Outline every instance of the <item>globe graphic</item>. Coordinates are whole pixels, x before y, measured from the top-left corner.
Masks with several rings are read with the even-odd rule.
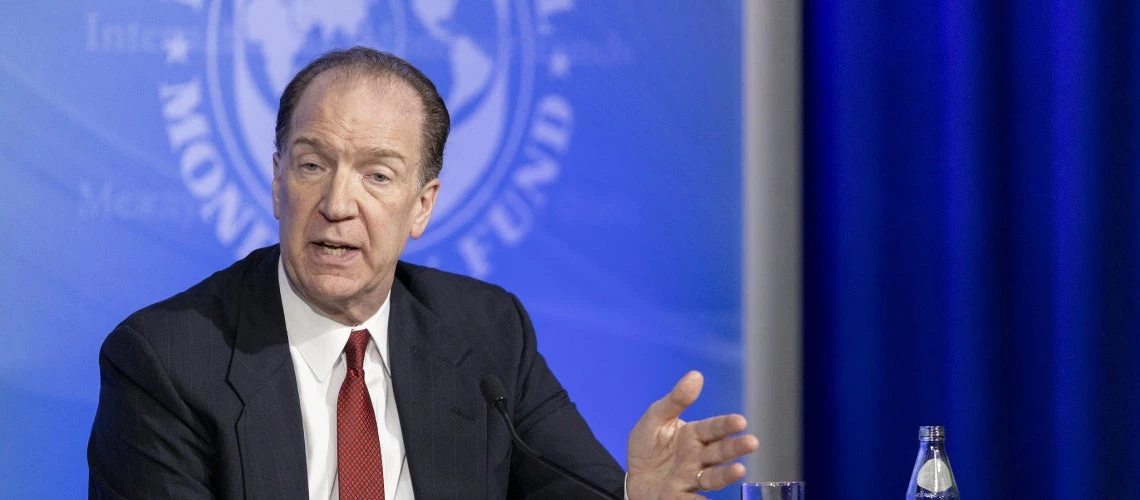
[[[255,193],[264,208],[272,209],[268,187],[271,181],[274,132],[278,100],[287,83],[304,65],[330,49],[362,45],[394,53],[408,60],[431,78],[446,101],[453,122],[442,179],[443,185],[432,220],[445,219],[479,189],[479,184],[494,167],[509,125],[511,57],[510,10],[506,0],[414,0],[409,2],[372,0],[239,0],[233,4],[233,66],[231,86],[234,134],[232,158],[251,192]]]

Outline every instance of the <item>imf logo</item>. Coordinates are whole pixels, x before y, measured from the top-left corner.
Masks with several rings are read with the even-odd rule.
[[[395,53],[409,60],[434,80],[452,113],[452,130],[441,175],[442,187],[430,227],[422,239],[408,242],[407,257],[481,277],[491,273],[494,248],[518,245],[535,224],[535,216],[546,204],[545,190],[557,180],[573,129],[573,108],[555,87],[569,74],[570,57],[545,40],[554,30],[552,22],[573,6],[568,0],[497,0],[489,1],[427,0],[393,1],[363,0],[183,0],[180,9],[189,8],[202,22],[201,48],[189,39],[166,41],[168,81],[158,85],[167,134],[188,191],[201,202],[200,216],[214,227],[216,239],[239,256],[277,240],[271,193],[273,138],[278,98],[292,76],[306,63],[329,49],[363,45]]]

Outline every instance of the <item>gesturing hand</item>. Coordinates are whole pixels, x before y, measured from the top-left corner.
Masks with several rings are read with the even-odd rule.
[[[682,377],[669,394],[653,403],[631,431],[628,446],[628,484],[627,497],[632,500],[665,499],[700,499],[697,491],[719,489],[741,479],[745,473],[745,467],[738,463],[720,467],[720,465],[752,452],[758,447],[757,437],[750,435],[736,435],[746,428],[746,420],[739,414],[717,416],[694,422],[684,422],[679,415],[697,399],[703,385],[703,375],[693,370]]]

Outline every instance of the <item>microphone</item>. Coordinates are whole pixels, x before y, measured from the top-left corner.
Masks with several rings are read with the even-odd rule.
[[[575,473],[547,459],[535,450],[531,448],[520,438],[506,409],[506,391],[500,379],[493,375],[487,375],[480,381],[480,388],[483,395],[488,404],[495,409],[505,422],[514,443],[519,450],[552,470],[603,497],[612,500],[623,500],[623,499]]]

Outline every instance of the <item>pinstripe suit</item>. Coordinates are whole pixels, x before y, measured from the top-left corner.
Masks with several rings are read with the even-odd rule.
[[[279,247],[263,248],[180,294],[131,315],[108,336],[100,354],[101,392],[88,450],[91,498],[259,498],[304,499],[307,491],[304,440],[294,372],[289,353],[276,272]],[[393,383],[416,498],[577,498],[586,493],[512,450],[508,432],[482,399],[478,385],[484,375],[494,374],[504,381],[517,427],[525,440],[554,460],[620,493],[624,472],[594,437],[535,348],[535,337],[529,318],[515,297],[494,285],[400,262],[393,282],[389,342]]]

